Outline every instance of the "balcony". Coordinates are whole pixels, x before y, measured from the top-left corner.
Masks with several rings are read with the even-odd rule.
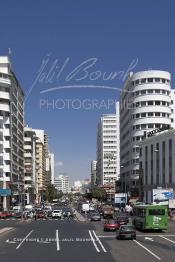
[[[3,144],[4,148],[10,148],[10,142],[8,141],[4,141]]]
[[[24,153],[24,158],[32,158],[32,154],[30,153]]]
[[[31,142],[31,138],[29,137],[24,137],[24,141],[27,142]]]
[[[0,91],[0,97],[4,99],[10,100],[10,96],[8,92]]]
[[[10,153],[4,153],[4,154],[3,157],[4,155],[4,160],[10,160]]]
[[[0,104],[0,110],[3,111],[10,112],[10,106],[7,104]]]
[[[4,165],[4,172],[11,172],[10,165]]]
[[[32,181],[32,177],[30,176],[25,176],[24,179],[26,181]]]
[[[30,145],[24,145],[24,150],[32,150],[32,146]]]

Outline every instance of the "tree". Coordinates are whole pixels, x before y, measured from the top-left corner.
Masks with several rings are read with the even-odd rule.
[[[106,200],[106,193],[105,189],[101,188],[95,188],[93,189],[92,190],[92,198],[96,198],[100,201]]]
[[[46,191],[46,200],[50,202],[54,201],[53,200],[53,199],[57,199],[61,198],[63,194],[62,192],[57,190],[54,186],[55,185],[48,185]]]

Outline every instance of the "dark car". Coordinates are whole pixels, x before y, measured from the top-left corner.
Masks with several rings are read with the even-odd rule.
[[[106,220],[104,224],[104,231],[115,231],[118,227],[117,221],[115,220]]]
[[[93,221],[100,221],[101,219],[101,217],[99,213],[97,212],[93,212],[92,214],[91,212],[90,220]]]
[[[22,218],[22,212],[15,212],[13,215],[14,218]]]
[[[116,237],[118,239],[136,239],[136,232],[135,228],[131,225],[124,225],[120,226],[119,230],[117,230]]]
[[[125,225],[129,222],[129,218],[126,216],[119,216],[116,218],[117,223],[117,227],[118,229],[121,225]]]
[[[36,213],[36,217],[39,218],[45,218],[45,213],[43,211],[39,211],[37,212]]]

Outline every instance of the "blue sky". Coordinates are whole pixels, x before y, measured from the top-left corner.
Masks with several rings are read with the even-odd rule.
[[[117,77],[112,80],[103,80],[103,74],[112,72],[127,71],[132,61],[138,61],[135,65],[133,70],[158,69],[167,70],[172,73],[172,83],[174,83],[175,63],[174,55],[175,43],[174,27],[175,21],[174,11],[175,5],[173,0],[146,1],[134,0],[130,1],[122,0],[45,0],[29,1],[21,0],[15,1],[6,0],[1,3],[0,30],[0,55],[7,55],[10,47],[12,52],[11,57],[13,68],[26,94],[30,91],[34,82],[35,84],[25,104],[25,120],[28,125],[37,128],[45,129],[49,136],[50,142],[50,150],[54,152],[57,165],[57,172],[64,172],[68,174],[72,181],[89,177],[90,173],[90,160],[96,158],[96,127],[100,115],[115,112],[114,105],[107,108],[101,105],[102,100],[106,105],[109,100],[114,101],[118,99],[119,95],[118,89],[87,88],[76,89],[78,88],[63,89],[41,94],[42,90],[68,85],[84,85],[107,86],[121,88],[124,78]],[[58,79],[53,79],[52,83],[46,83],[46,78],[35,83],[35,79],[39,76],[41,65],[49,56],[49,60],[44,71],[46,77],[49,73],[58,72],[67,58],[69,61]],[[72,70],[90,58],[97,59],[93,66],[89,67],[86,78],[82,67],[75,77],[67,82],[67,77]],[[85,110],[82,104],[87,99],[91,102],[98,99],[99,105],[98,109]],[[62,103],[68,100],[76,102],[73,108],[68,108]],[[102,76],[95,80],[89,79],[98,75],[89,73],[96,72]],[[75,109],[76,103],[81,103],[81,108]],[[45,105],[54,101],[54,107]],[[55,62],[58,68],[51,69]],[[83,77],[83,80],[76,80]],[[59,166],[62,162],[64,166]]]

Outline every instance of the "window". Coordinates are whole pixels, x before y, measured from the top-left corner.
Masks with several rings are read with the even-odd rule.
[[[137,86],[139,84],[139,80],[136,80],[135,83]]]
[[[155,92],[157,95],[159,93],[160,95],[160,89],[156,89]]]
[[[164,90],[162,90],[162,94],[166,94],[166,91]]]
[[[171,104],[173,104],[173,102],[175,101],[171,100]]]
[[[140,92],[138,91],[134,94],[137,96],[138,96]]]
[[[155,78],[155,82],[158,83],[156,82],[160,82],[160,78]]]
[[[157,216],[158,215],[165,215],[165,210],[163,209],[153,209],[149,210],[149,215]]]
[[[165,106],[166,104],[166,102],[164,101],[162,101],[162,106]]]
[[[136,125],[136,128],[137,130],[140,129],[140,125]]]
[[[160,105],[160,101],[155,101],[155,105]]]
[[[140,116],[140,114],[136,114],[136,118],[139,118]]]
[[[141,90],[141,94],[146,94],[146,90]]]
[[[171,122],[174,122],[174,119],[172,117]]]
[[[155,128],[160,128],[160,124],[155,124]]]
[[[153,93],[153,89],[148,89],[147,92],[148,90],[148,94],[152,94]]]
[[[154,124],[148,124],[148,128],[154,128]]]
[[[148,106],[149,106],[153,105],[153,101],[148,101]]]
[[[153,116],[153,112],[149,112],[148,115],[149,117]]]
[[[144,84],[142,83],[146,83],[146,78],[142,78],[144,79],[141,79],[141,83]]]
[[[141,106],[146,106],[146,101],[142,101],[141,104]]]
[[[166,113],[162,113],[162,117],[165,117],[166,115]]]
[[[155,116],[159,116],[160,118],[160,114],[161,113],[157,112],[156,111]]]
[[[146,124],[142,124],[141,127],[141,129],[146,129]]]
[[[162,83],[165,83],[167,81],[164,79],[162,79]]]
[[[141,117],[146,117],[146,113],[141,113]]]
[[[148,83],[152,83],[153,82],[153,78],[148,78]]]

